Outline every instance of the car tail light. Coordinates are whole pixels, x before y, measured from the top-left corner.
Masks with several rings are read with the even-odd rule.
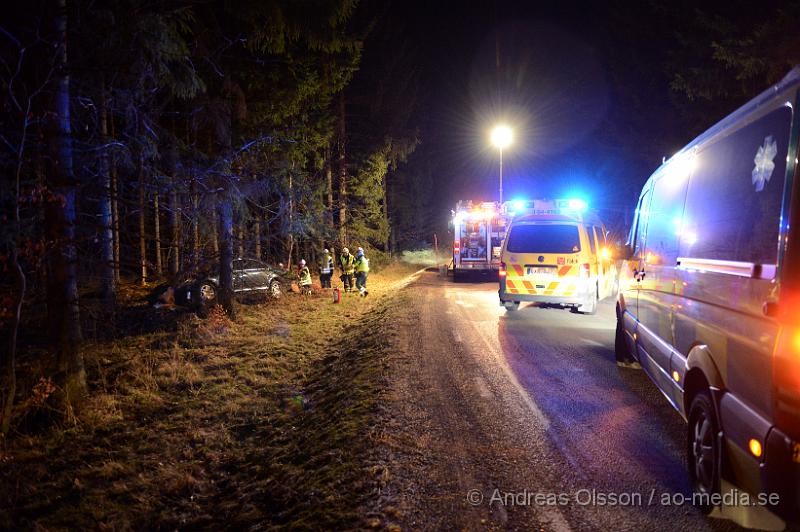
[[[453,250],[454,254],[459,254],[460,252],[460,242],[459,240],[455,240],[453,246]]]
[[[506,277],[507,275],[506,263],[502,262],[500,263],[499,276],[502,277]]]
[[[580,277],[585,278],[589,278],[590,276],[590,264],[588,263],[583,263],[585,264],[581,264],[580,273]]]

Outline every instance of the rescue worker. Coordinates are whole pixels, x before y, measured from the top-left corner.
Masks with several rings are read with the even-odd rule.
[[[311,276],[310,271],[306,264],[306,262],[304,259],[300,261],[298,269],[299,282],[298,282],[301,292],[305,294],[310,294],[311,292],[312,279]]]
[[[339,264],[342,274],[341,279],[344,285],[344,291],[347,292],[354,290],[354,275],[355,269],[354,265],[355,257],[350,253],[348,248],[344,247],[339,258]]]
[[[322,288],[331,288],[331,279],[334,269],[334,261],[328,249],[324,249],[323,256],[321,260],[319,269],[320,273],[320,282]]]
[[[369,269],[369,259],[365,256],[363,248],[359,247],[357,250],[354,267],[355,265],[356,285],[362,297],[366,297],[368,293],[366,286]]]

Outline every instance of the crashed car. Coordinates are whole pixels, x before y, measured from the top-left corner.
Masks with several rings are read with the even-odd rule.
[[[240,259],[233,260],[233,283],[234,293],[238,294],[250,292],[267,292],[269,296],[276,299],[281,297],[289,289],[291,282],[291,275],[282,270],[255,259]],[[201,303],[209,303],[216,300],[219,288],[219,274],[215,273],[198,280],[194,284],[193,294],[197,295]]]
[[[217,300],[219,291],[219,270],[205,270],[200,269],[180,275],[174,282],[161,285],[154,290],[148,298],[151,304],[156,307],[172,305],[206,305],[211,304]],[[238,295],[250,293],[265,293],[273,299],[277,299],[290,290],[294,276],[290,273],[255,259],[238,258],[233,261],[233,283],[234,293]]]

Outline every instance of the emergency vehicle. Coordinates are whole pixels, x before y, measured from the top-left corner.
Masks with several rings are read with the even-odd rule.
[[[454,211],[452,211],[454,236],[453,247],[453,276],[455,281],[461,278],[465,272],[487,272],[498,271],[500,267],[500,253],[503,240],[505,236],[508,222],[508,217],[502,204],[495,202],[483,202],[459,201]]]
[[[687,471],[696,496],[691,499],[706,512],[717,504],[708,496],[726,492],[725,482],[756,496],[769,493],[778,502],[765,508],[793,521],[800,521],[800,240],[800,167],[797,160],[800,143],[800,67],[695,139],[657,169],[645,183],[636,206],[626,254],[621,259],[615,347],[618,363],[638,363],[686,422]],[[780,530],[780,524],[769,523],[772,530]]]
[[[507,212],[511,220],[510,227],[501,249],[499,277],[499,296],[501,304],[509,311],[516,310],[522,301],[564,305],[582,313],[595,314],[599,301],[616,293],[616,268],[606,241],[607,231],[596,214],[588,210],[587,203],[579,199],[558,199],[510,202]]]

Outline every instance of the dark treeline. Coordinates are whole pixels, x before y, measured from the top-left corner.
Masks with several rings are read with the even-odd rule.
[[[221,282],[219,302],[234,316],[231,263],[236,255],[290,265],[302,258],[313,262],[322,247],[364,246],[379,260],[399,246],[391,221],[403,219],[414,200],[406,193],[411,176],[395,171],[418,143],[408,124],[418,76],[412,67],[415,50],[397,46],[389,63],[381,61],[381,49],[398,45],[399,31],[384,22],[381,3],[361,4],[354,0],[274,0],[149,2],[141,0],[36,0],[5,7],[0,24],[0,81],[2,112],[2,283],[3,358],[2,432],[8,432],[15,391],[15,360],[20,322],[38,305],[44,308],[48,351],[57,365],[55,380],[63,405],[74,408],[87,393],[81,350],[84,300],[102,301],[103,316],[113,316],[115,296],[126,283],[144,284],[171,278],[197,268],[219,268]]]

